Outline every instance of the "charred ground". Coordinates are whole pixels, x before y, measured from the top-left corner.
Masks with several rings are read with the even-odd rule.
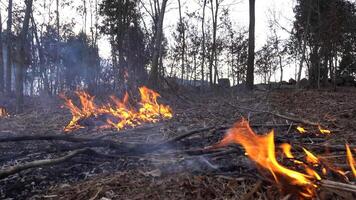
[[[5,139],[21,136],[63,136],[62,130],[70,118],[70,112],[60,107],[63,103],[60,99],[54,98],[43,99],[37,98],[28,99],[25,114],[15,115],[1,119],[0,128],[0,164],[2,170],[36,160],[51,159],[65,156],[69,152],[88,147],[96,151],[77,155],[55,165],[35,167],[0,179],[0,197],[6,199],[145,199],[183,199],[247,199],[253,197],[264,199],[280,199],[278,190],[259,176],[257,170],[244,154],[240,146],[234,145],[220,149],[205,149],[219,141],[230,126],[242,117],[249,119],[251,125],[258,133],[264,133],[271,129],[275,130],[277,144],[287,141],[292,144],[304,146],[316,153],[324,154],[324,146],[328,146],[336,165],[348,171],[343,144],[347,141],[351,146],[356,144],[354,133],[356,88],[339,88],[337,92],[330,90],[292,90],[257,91],[250,93],[240,93],[233,90],[219,93],[207,92],[203,95],[195,95],[196,92],[188,90],[179,92],[179,96],[163,90],[161,100],[171,105],[174,111],[174,118],[154,124],[145,124],[139,127],[120,131],[112,130],[99,130],[94,127],[77,130],[64,136],[70,138],[90,138],[90,141],[76,142],[66,139],[36,139],[25,141],[6,141]],[[284,119],[267,112],[272,110],[295,118],[319,123],[333,132],[330,136],[316,136],[312,134],[302,135],[294,128],[301,125],[312,132],[317,127],[310,125]],[[356,197],[349,193],[320,188],[319,199],[348,199]],[[13,106],[10,99],[3,99],[8,107],[10,114]],[[330,174],[330,179],[346,181],[334,174]],[[111,143],[112,141],[123,146],[119,148]],[[157,148],[157,144],[165,144]],[[287,165],[291,164],[287,161],[283,161]]]

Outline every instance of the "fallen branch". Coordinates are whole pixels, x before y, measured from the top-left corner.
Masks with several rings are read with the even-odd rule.
[[[167,140],[157,145],[158,146],[164,146],[178,141],[191,136],[195,134],[211,130],[215,128],[214,126],[209,126],[211,127],[207,127],[193,130],[183,134]]]
[[[74,137],[71,135],[67,134],[63,135],[34,135],[18,136],[2,138],[0,138],[0,143],[9,142],[27,141],[36,140],[60,140],[70,142],[83,142],[92,141],[94,140],[90,138],[78,137]]]
[[[6,169],[0,170],[0,179],[2,179],[14,174],[15,174],[21,171],[32,168],[44,166],[53,165],[64,162],[72,158],[77,155],[86,153],[91,152],[92,152],[92,150],[88,148],[82,148],[84,149],[80,149],[73,151],[62,157],[51,159],[39,160],[30,162],[20,165],[13,166]]]

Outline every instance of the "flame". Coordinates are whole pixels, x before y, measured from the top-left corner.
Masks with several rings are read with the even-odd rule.
[[[290,144],[286,143],[284,143],[280,145],[281,148],[283,152],[287,159],[288,158],[294,158],[294,157],[291,152],[291,148],[292,148]]]
[[[311,198],[315,193],[317,186],[314,182],[317,180],[320,180],[320,176],[313,170],[307,167],[305,169],[307,174],[302,173],[285,167],[278,163],[275,153],[274,132],[272,131],[266,135],[258,135],[252,130],[247,121],[243,119],[242,121],[235,123],[233,127],[228,130],[227,134],[220,143],[217,144],[217,147],[224,146],[231,143],[237,143],[242,145],[247,153],[248,157],[252,160],[257,163],[258,166],[270,172],[278,186],[283,190],[293,190],[297,192],[302,197],[307,198]]]
[[[76,91],[75,93],[79,98],[81,107],[76,106],[73,101],[62,94],[60,95],[65,101],[64,105],[72,112],[72,118],[68,125],[64,129],[66,132],[78,129],[84,127],[79,122],[84,119],[91,117],[97,117],[103,115],[107,115],[113,117],[106,120],[107,125],[102,127],[114,127],[119,130],[128,126],[130,127],[134,127],[144,122],[157,122],[161,118],[167,119],[172,118],[172,109],[167,105],[158,104],[157,99],[161,95],[144,86],[139,88],[141,98],[138,109],[136,109],[129,104],[129,97],[128,93],[125,93],[124,98],[121,100],[114,96],[110,97],[112,104],[108,104],[99,106],[94,103],[95,96],[92,96],[84,91]]]
[[[348,144],[345,144],[346,148],[346,152],[348,164],[349,164],[351,169],[354,176],[355,178],[356,176],[356,167],[355,169],[356,164],[354,159],[352,153]]]
[[[8,117],[9,115],[6,110],[5,108],[1,107],[0,108],[0,117]]]
[[[303,149],[304,153],[305,151],[306,156],[306,160],[307,162],[312,164],[316,166],[319,164],[319,159],[313,154],[309,151],[304,148]]]
[[[296,128],[299,132],[300,133],[302,134],[308,132],[302,127],[299,126]]]
[[[330,130],[324,129],[319,125],[318,128],[320,132],[320,133],[325,134],[331,134],[331,131]]]

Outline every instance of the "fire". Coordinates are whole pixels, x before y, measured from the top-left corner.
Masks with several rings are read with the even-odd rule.
[[[346,148],[346,152],[348,164],[349,164],[351,169],[354,176],[355,178],[356,176],[356,167],[355,169],[356,163],[353,157],[352,153],[348,144],[345,144]]]
[[[291,152],[291,148],[292,149],[291,145],[287,143],[284,143],[280,145],[281,149],[282,149],[284,154],[286,157],[287,158],[294,158],[294,157]]]
[[[308,132],[302,127],[298,126],[296,129],[302,134]]]
[[[0,108],[0,117],[8,117],[9,115],[6,110],[5,108],[1,107]]]
[[[157,122],[161,118],[167,119],[172,118],[172,109],[167,105],[158,104],[157,99],[160,95],[156,92],[144,86],[139,88],[141,100],[138,104],[139,109],[136,109],[129,104],[129,97],[128,93],[125,94],[123,99],[121,100],[114,96],[111,96],[111,104],[101,105],[99,106],[94,103],[95,97],[83,91],[77,91],[74,93],[79,97],[81,108],[75,105],[72,100],[63,95],[60,96],[65,100],[65,106],[71,110],[72,118],[68,125],[64,129],[66,132],[78,129],[84,127],[78,123],[83,119],[105,115],[109,116],[104,127],[114,127],[119,130],[128,127],[134,127],[144,122]]]
[[[264,169],[264,171],[268,171],[273,178],[275,183],[285,192],[297,192],[300,197],[309,198],[314,196],[317,185],[314,183],[321,178],[315,171],[307,167],[305,167],[306,174],[282,166],[277,160],[275,153],[274,132],[272,131],[265,135],[257,135],[251,128],[246,120],[242,120],[242,121],[235,123],[233,127],[229,129],[225,137],[217,146],[224,146],[231,143],[237,143],[242,145],[247,153],[248,157],[255,162],[259,168]],[[287,146],[285,153],[290,156],[291,156],[290,150]]]
[[[316,166],[319,164],[319,159],[313,154],[309,151],[304,148],[303,149],[304,153],[305,151],[306,157],[307,162],[312,164]]]
[[[331,134],[331,131],[330,130],[324,129],[319,125],[318,128],[320,132],[320,133],[325,134]]]

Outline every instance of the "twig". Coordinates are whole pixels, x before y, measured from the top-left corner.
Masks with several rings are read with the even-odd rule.
[[[328,180],[323,180],[320,182],[320,186],[326,188],[335,189],[345,191],[351,192],[356,194],[356,185],[347,184],[339,182],[336,182]]]
[[[18,136],[12,137],[0,138],[0,143],[9,142],[27,141],[34,140],[60,140],[70,142],[82,142],[93,141],[93,139],[80,137],[74,137],[70,135],[66,134],[67,135],[34,135]]]
[[[30,162],[20,165],[13,166],[6,169],[1,170],[0,173],[0,179],[6,178],[7,177],[13,174],[15,174],[21,171],[32,168],[43,166],[54,165],[59,163],[64,162],[72,158],[77,155],[89,152],[91,152],[92,151],[88,148],[82,148],[84,149],[80,149],[73,151],[62,157],[51,159],[39,160]]]
[[[191,136],[195,134],[200,133],[202,132],[211,130],[215,128],[214,126],[209,126],[211,127],[202,128],[193,130],[178,136],[167,140],[157,145],[158,146],[164,146],[175,142]]]
[[[254,199],[253,196],[260,188],[262,185],[262,180],[259,180],[255,185],[253,189],[251,191],[244,195],[245,196],[241,199],[246,200]]]
[[[303,119],[299,117],[298,118],[281,114],[275,112],[260,110],[244,107],[239,106],[230,104],[231,106],[239,109],[248,110],[252,112],[256,112],[269,114],[274,115],[278,117],[292,121],[309,125],[316,126],[320,125],[320,123],[313,122],[305,119]]]

